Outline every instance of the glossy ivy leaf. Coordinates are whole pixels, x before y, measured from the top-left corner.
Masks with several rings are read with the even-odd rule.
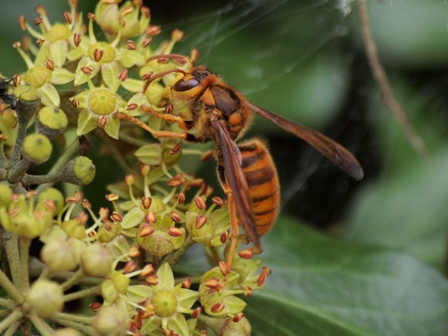
[[[448,151],[442,150],[433,153],[431,160],[427,162],[416,162],[407,166],[401,165],[400,169],[385,183],[377,183],[373,184],[357,197],[353,208],[354,210],[348,224],[347,238],[353,241],[396,249],[404,250],[413,254],[421,260],[434,266],[441,267],[445,261],[448,227],[447,223],[448,217],[448,191],[446,187],[448,180],[446,172],[448,168]]]
[[[272,268],[273,272],[268,278],[265,289],[253,293],[244,312],[250,321],[253,329],[252,335],[379,335],[384,336],[391,335],[448,335],[448,282],[437,272],[406,254],[331,239],[304,227],[290,220],[280,219],[272,232],[265,236],[263,240],[265,251],[261,257],[263,263]]]

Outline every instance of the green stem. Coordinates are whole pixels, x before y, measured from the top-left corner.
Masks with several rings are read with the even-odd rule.
[[[93,317],[91,316],[87,316],[77,315],[65,313],[56,313],[51,319],[59,323],[59,321],[63,321],[79,323],[89,325],[91,324]]]
[[[41,175],[32,175],[24,174],[21,179],[21,180],[23,186],[36,185],[40,185],[45,183],[52,184],[56,183],[61,181],[61,173],[59,172],[60,173]]]
[[[13,324],[18,321],[23,317],[23,313],[22,312],[18,310],[14,310],[7,318],[2,320],[0,323],[0,333],[1,333],[7,328]]]
[[[30,166],[30,162],[26,159],[22,159],[16,164],[12,167],[9,174],[8,179],[11,183],[15,183],[19,181],[25,174],[28,170]]]
[[[64,302],[67,302],[81,299],[82,298],[89,296],[93,296],[98,295],[101,293],[101,285],[97,285],[99,286],[92,287],[88,289],[82,290],[77,292],[64,295]]]
[[[20,321],[17,321],[15,322],[9,326],[8,330],[5,332],[4,336],[11,336],[15,335],[16,330],[20,327],[21,323]]]
[[[69,146],[59,158],[58,160],[47,175],[51,175],[58,174],[61,172],[68,162],[79,154],[79,142],[77,137]],[[53,185],[53,183],[44,183],[39,186],[36,191],[38,193],[44,190]]]
[[[29,250],[31,243],[31,239],[25,238],[19,238],[19,244],[21,264],[21,274],[23,281],[22,283],[23,287],[21,288],[21,292],[24,293],[28,292],[30,288],[29,273]]]
[[[72,328],[79,331],[84,335],[94,336],[98,336],[98,334],[93,327],[78,323],[65,320],[63,320],[56,318],[52,318],[53,321],[61,325]]]
[[[75,285],[79,283],[80,278],[83,276],[83,272],[81,268],[80,268],[68,279],[62,285],[63,290],[66,291]]]
[[[19,248],[18,243],[18,237],[10,233],[5,231],[4,234],[5,240],[5,244],[4,244],[7,255],[10,270],[12,279],[12,281],[15,286],[20,292],[23,288],[23,280],[21,272],[22,269],[21,264]]]
[[[2,270],[0,270],[0,285],[9,296],[16,304],[20,304],[23,302],[23,298],[19,291],[17,289]],[[10,308],[12,304],[9,300],[3,299],[1,299],[0,304],[2,306]],[[14,306],[12,306],[12,309],[14,309]],[[6,301],[8,302],[3,302]]]
[[[13,310],[15,309],[15,305],[12,301],[8,299],[0,298],[0,306],[3,307],[10,309],[8,310]]]
[[[41,318],[36,314],[32,311],[29,315],[29,319],[30,319],[32,323],[40,333],[43,336],[51,336],[54,334],[54,330]]]
[[[185,241],[179,249],[175,251],[175,253],[171,255],[162,262],[166,262],[170,265],[176,264],[188,248],[195,244],[197,242],[193,241],[191,234],[186,239]]]
[[[119,136],[119,138],[120,140],[125,142],[136,147],[141,147],[148,144],[148,142],[142,141],[134,138],[123,133],[122,132]]]
[[[19,123],[15,144],[10,160],[11,165],[14,166],[18,163],[20,159],[23,146],[24,139],[26,135],[27,125],[27,123]]]
[[[0,285],[9,296],[14,302],[16,304],[21,304],[23,301],[23,297],[14,285],[8,278],[5,273],[4,274],[2,270],[0,270]],[[6,307],[6,303],[4,306]],[[1,299],[4,300],[6,299]]]

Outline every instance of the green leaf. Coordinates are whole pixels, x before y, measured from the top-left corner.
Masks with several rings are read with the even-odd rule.
[[[406,254],[358,245],[325,237],[290,220],[280,219],[273,231],[264,238],[265,251],[261,257],[264,263],[273,269],[273,273],[269,276],[264,290],[254,292],[244,312],[251,323],[254,335],[379,335],[383,336],[392,335],[448,335],[448,283],[440,274]]]
[[[448,182],[448,152],[445,150],[434,153],[430,162],[415,162],[411,165],[404,167],[385,183],[376,183],[365,189],[363,193],[358,196],[353,207],[354,211],[349,222],[349,230],[347,235],[351,240],[396,249],[401,249],[411,253],[423,261],[440,267],[444,261],[446,248],[448,228],[447,222],[448,214],[448,190],[446,186]]]

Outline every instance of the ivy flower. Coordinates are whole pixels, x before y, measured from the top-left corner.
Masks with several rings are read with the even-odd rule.
[[[166,331],[172,331],[180,336],[186,336],[190,335],[188,325],[184,314],[191,314],[194,312],[191,308],[198,298],[199,294],[192,290],[182,288],[182,284],[175,285],[173,273],[169,265],[165,262],[157,272],[157,283],[151,286],[152,290],[147,305],[150,309],[153,315],[142,322],[141,334],[150,334],[161,327]]]
[[[59,23],[51,24],[47,16],[47,12],[43,6],[39,6],[35,9],[40,16],[33,21],[39,25],[41,31],[39,32],[29,25],[22,15],[20,19],[20,24],[23,30],[27,30],[38,42],[38,48],[34,45],[30,43],[25,45],[26,49],[30,51],[35,57],[34,62],[30,57],[21,47],[20,43],[15,43],[15,47],[23,58],[28,68],[27,72],[22,75],[23,80],[37,89],[41,95],[42,103],[48,106],[60,106],[60,97],[54,85],[61,85],[66,84],[74,80],[75,76],[72,72],[63,67],[66,62],[68,53],[70,48],[74,43],[72,37],[81,32],[83,28],[82,18],[76,11],[76,6],[74,2],[70,2],[71,11],[64,14],[65,23]],[[77,21],[72,19],[77,17]]]
[[[223,318],[227,316],[234,316],[242,312],[247,305],[245,301],[235,296],[237,294],[241,294],[250,295],[251,288],[245,288],[232,289],[239,284],[240,276],[236,271],[231,271],[225,276],[223,275],[222,270],[218,267],[214,267],[205,273],[202,278],[199,290],[200,297],[199,299],[204,310],[209,316],[220,318]]]
[[[114,139],[118,139],[120,120],[113,117],[114,113],[118,111],[125,112],[125,101],[112,89],[105,87],[95,87],[92,83],[90,79],[88,81],[89,89],[84,91],[72,98],[72,104],[77,107],[82,109],[79,115],[77,132],[78,136],[84,135],[98,127],[102,127],[106,133]]]

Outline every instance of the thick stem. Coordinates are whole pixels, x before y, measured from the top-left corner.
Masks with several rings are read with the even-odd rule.
[[[9,172],[9,176],[7,177],[10,183],[15,183],[19,181],[25,174],[28,170],[30,166],[30,162],[26,159],[22,159],[16,164],[12,166],[10,171]]]
[[[0,270],[0,286],[17,305],[21,304],[23,301],[23,297],[14,285],[2,270]],[[14,308],[14,304],[12,304],[9,300],[3,299],[1,299],[0,304],[2,306],[9,308]]]
[[[28,292],[30,288],[29,273],[29,250],[31,243],[31,239],[25,238],[20,238],[19,241],[20,256],[21,262],[20,260],[21,268],[21,275],[23,280],[22,285],[23,285],[22,289],[22,293],[24,293]]]
[[[96,285],[98,286],[93,287],[73,293],[65,295],[64,296],[64,302],[67,302],[81,299],[85,297],[99,295],[101,292],[101,285]]]
[[[23,145],[24,139],[26,135],[27,125],[29,124],[19,123],[17,135],[14,148],[10,160],[11,165],[14,166],[19,162],[21,156]]]
[[[41,318],[36,314],[32,312],[31,312],[29,316],[30,319],[32,323],[40,333],[43,336],[51,336],[54,334],[54,330]]]
[[[53,175],[60,174],[69,161],[71,160],[79,154],[79,142],[77,137],[64,152],[59,158],[58,160],[47,175]],[[55,183],[53,182],[47,182],[49,183],[44,183],[39,186],[36,191],[38,193],[50,187]]]
[[[17,321],[18,321],[23,317],[23,313],[22,312],[18,310],[14,310],[7,318],[3,319],[0,323],[0,333],[1,333],[7,328],[13,324]]]
[[[5,243],[4,244],[8,260],[10,270],[13,283],[20,293],[23,288],[23,280],[21,272],[22,269],[21,264],[19,248],[18,237],[6,231],[5,230],[3,234],[5,239]]]
[[[9,326],[8,330],[4,333],[4,336],[11,336],[15,335],[15,333],[19,327],[20,327],[21,323],[20,321],[17,321],[15,322]]]
[[[75,285],[79,283],[79,281],[82,277],[83,276],[83,272],[81,268],[75,272],[67,281],[62,284],[62,287],[64,291],[66,291]]]
[[[176,264],[188,248],[195,244],[197,242],[193,241],[191,234],[186,239],[182,246],[177,250],[176,250],[174,254],[170,255],[161,263],[166,262],[170,265]]]

